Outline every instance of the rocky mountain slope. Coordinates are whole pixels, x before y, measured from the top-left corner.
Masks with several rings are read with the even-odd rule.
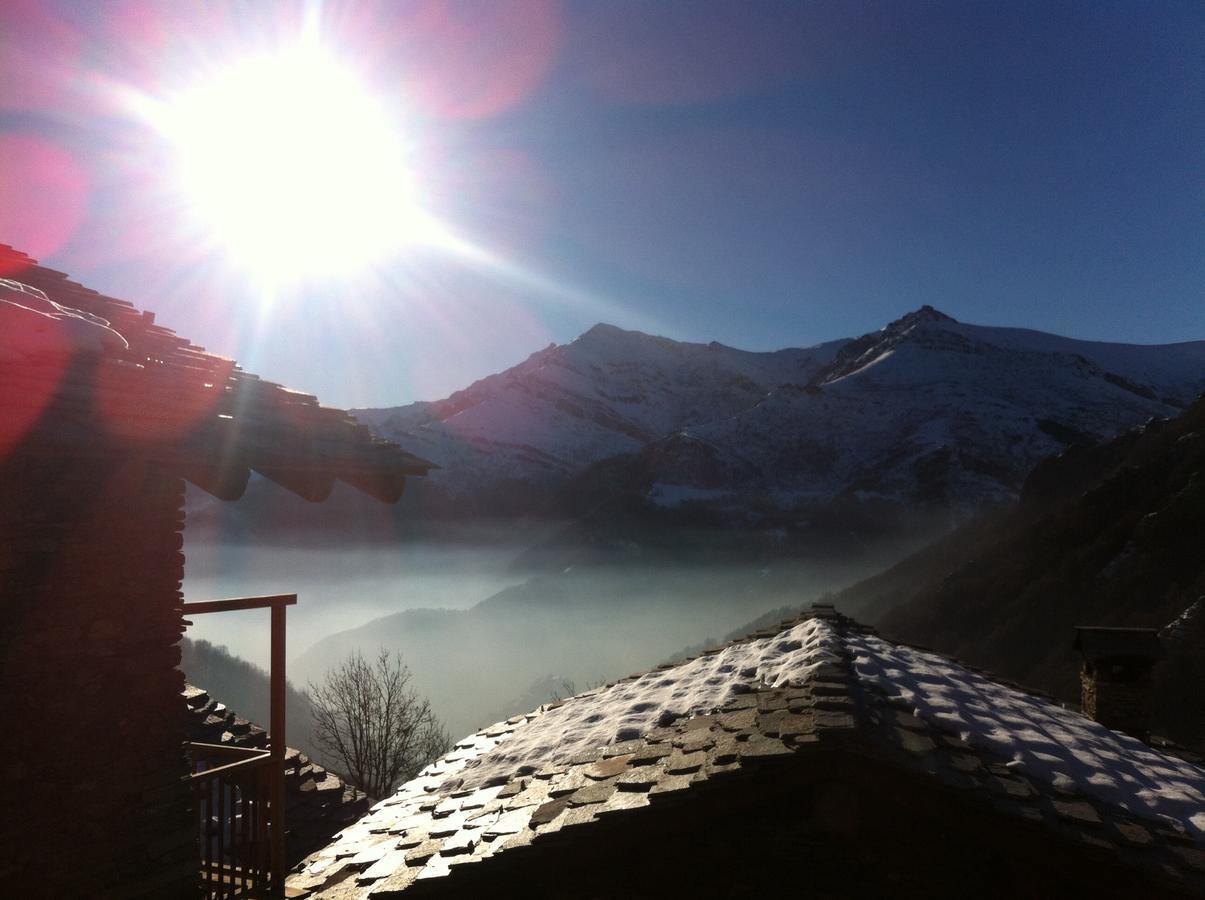
[[[721,345],[684,343],[598,324],[566,346],[550,345],[509,370],[483,379],[441,401],[415,403],[401,408],[356,410],[354,415],[382,434],[397,435],[444,469],[424,485],[458,508],[528,512],[593,461],[635,453],[662,437],[689,427],[732,416],[760,402],[777,384],[807,381],[833,360],[844,341],[769,353],[746,352]]]
[[[925,306],[868,335],[800,349],[755,354],[718,345],[686,344],[599,324],[570,344],[548,347],[512,369],[484,379],[440,402],[355,412],[379,432],[444,467],[419,488],[440,500],[438,507],[486,512],[530,512],[624,489],[655,509],[710,512],[731,524],[767,521],[789,528],[838,502],[877,516],[919,513],[958,517],[1016,496],[1024,477],[1038,460],[1077,442],[1094,442],[1152,417],[1177,414],[1205,385],[1205,342],[1150,346],[1087,342],[1028,330],[967,325]]]

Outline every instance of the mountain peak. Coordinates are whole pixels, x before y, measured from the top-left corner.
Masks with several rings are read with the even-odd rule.
[[[909,340],[917,327],[931,323],[958,323],[955,319],[926,304],[889,323],[875,332],[871,332],[849,341],[838,352],[832,363],[814,377],[813,383],[818,384],[831,382],[849,375],[878,359],[901,343]]]
[[[670,339],[651,335],[635,330],[624,329],[614,325],[599,322],[567,345],[592,352],[616,352],[624,354],[635,352],[646,352],[648,348],[678,344]]]
[[[611,324],[603,322],[598,322],[578,337],[575,341],[581,341],[603,339],[612,339],[632,333]]]
[[[628,342],[648,336],[638,331],[630,331],[606,322],[600,322],[577,336],[575,340],[570,341],[571,345],[584,345],[592,347],[607,347],[621,343]]]
[[[919,308],[906,314],[886,326],[881,330],[888,331],[904,330],[918,324],[929,322],[947,322],[956,324],[957,320],[926,303]]]

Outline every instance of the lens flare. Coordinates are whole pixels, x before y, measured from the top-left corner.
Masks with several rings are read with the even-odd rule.
[[[243,266],[270,283],[355,271],[386,257],[417,237],[425,220],[416,200],[400,130],[352,72],[317,46],[306,43],[282,52],[246,58],[167,102],[153,104],[146,112],[174,149],[179,190],[202,230]]]
[[[36,134],[16,132],[0,135],[0,239],[36,258],[46,258],[63,248],[74,235],[86,212],[90,187],[88,175],[72,153],[60,145]],[[12,274],[0,263],[0,275]]]

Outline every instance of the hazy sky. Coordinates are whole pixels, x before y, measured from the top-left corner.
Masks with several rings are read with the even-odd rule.
[[[382,405],[436,398],[602,321],[677,337],[767,349],[862,333],[926,302],[964,321],[1027,326],[1090,338],[1162,343],[1205,336],[1205,2],[1004,2],[504,2],[324,3],[306,7],[330,53],[347,64],[404,133],[409,171],[425,210],[460,238],[460,246],[408,245],[370,267],[266,290],[199,227],[174,188],[170,150],[134,112],[137,97],[164,101],[246,55],[288,46],[300,29],[301,7],[254,4],[53,3],[7,0],[0,7],[0,242],[12,243],[89,285],[156,311],[161,322],[254,371],[341,405]]]

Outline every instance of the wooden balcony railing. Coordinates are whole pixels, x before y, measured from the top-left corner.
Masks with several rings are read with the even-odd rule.
[[[192,743],[194,799],[199,816],[203,895],[214,900],[237,897],[285,897],[286,795],[284,768],[285,748],[285,657],[286,607],[297,603],[296,594],[183,603],[183,613],[189,615],[266,608],[271,610],[269,749],[265,750]]]
[[[192,762],[193,807],[198,819],[202,892],[206,898],[253,898],[266,896],[270,888],[271,866],[271,845],[270,841],[271,753],[267,750],[190,742],[187,746]]]

